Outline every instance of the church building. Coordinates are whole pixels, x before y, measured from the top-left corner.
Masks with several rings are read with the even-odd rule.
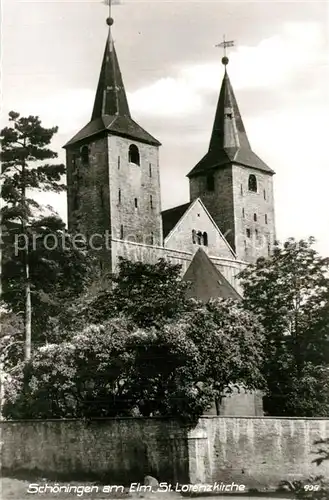
[[[133,260],[154,263],[160,258],[182,265],[182,277],[192,282],[190,295],[205,301],[212,297],[241,298],[241,291],[237,278],[238,273],[249,263],[255,262],[258,257],[270,255],[275,239],[275,228],[273,186],[273,171],[252,150],[227,71],[228,57],[223,57],[224,72],[212,129],[209,124],[209,145],[205,145],[205,154],[196,165],[192,165],[187,176],[190,188],[190,199],[184,204],[163,211],[161,203],[159,151],[162,143],[132,118],[111,32],[113,20],[110,16],[107,21],[109,28],[91,119],[65,146],[67,166],[68,220],[69,231],[82,233],[89,239],[98,235],[98,258],[101,266],[115,270],[120,256]],[[103,234],[108,234],[107,246],[101,243]]]

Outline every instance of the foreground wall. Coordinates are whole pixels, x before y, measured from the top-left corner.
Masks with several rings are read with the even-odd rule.
[[[1,422],[1,439],[3,443],[1,461],[2,476],[22,474],[26,476],[32,475],[46,478],[81,479],[103,479],[108,484],[127,485],[135,481],[142,481],[145,475],[152,475],[163,478],[163,481],[176,482],[180,477],[185,483],[188,479],[188,449],[185,430],[173,421],[161,419],[124,418],[114,419],[94,420],[88,423],[81,420],[15,421]]]
[[[310,462],[317,456],[311,452],[317,449],[314,445],[315,440],[329,437],[329,419],[312,419],[257,417],[249,418],[237,417],[233,418],[205,417],[200,420],[198,425],[191,435],[189,451],[190,479],[192,483],[213,483],[217,481],[229,482],[233,481],[251,488],[266,488],[277,487],[281,480],[290,480],[307,478],[311,475],[323,475],[329,478],[329,460],[318,467]]]
[[[243,484],[248,488],[266,488],[277,487],[281,480],[305,479],[315,473],[329,477],[329,461],[318,467],[311,463],[315,456],[310,452],[316,450],[313,444],[316,439],[329,437],[329,419],[292,419],[263,417],[203,417],[196,428],[188,433],[174,421],[159,419],[130,418],[97,420],[87,423],[79,420],[53,421],[13,421],[1,422],[1,439],[3,443],[1,461],[2,475],[12,476],[22,473],[31,478],[37,474],[48,479],[59,478],[86,480],[96,478],[105,480],[107,484],[119,484],[128,485],[132,482],[142,481],[145,475],[151,474],[164,482],[196,483],[233,482]]]

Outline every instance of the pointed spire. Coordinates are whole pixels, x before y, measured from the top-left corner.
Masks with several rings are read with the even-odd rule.
[[[226,68],[229,59],[224,55],[222,61],[225,66],[225,71],[222,83],[211,137],[209,151],[220,150],[227,148],[244,148],[251,149],[250,145],[242,119],[234,93]]]
[[[221,61],[225,65],[225,70],[216,111],[208,152],[190,172],[187,176],[190,178],[218,167],[224,167],[231,163],[235,163],[271,173],[275,173],[252,151],[246,132],[226,67],[229,61],[228,57],[225,54]],[[224,41],[218,47],[226,47],[233,43]]]
[[[110,30],[109,31],[104,54],[97,90],[95,100],[92,116],[92,120],[99,118],[105,115],[127,117],[131,118],[129,107],[118,60],[112,37],[111,28],[114,22],[111,16],[106,20]],[[109,8],[111,9],[111,2],[109,2]]]
[[[113,41],[111,30],[114,21],[111,15],[111,0],[105,0],[109,5],[109,15],[107,22],[109,29],[100,75],[91,119],[89,123],[84,127],[69,141],[65,144],[64,148],[68,148],[97,134],[106,132],[135,141],[137,141],[156,146],[161,146],[161,143],[132,119],[130,112],[124,85]]]

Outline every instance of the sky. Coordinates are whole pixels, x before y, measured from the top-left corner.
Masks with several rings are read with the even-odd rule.
[[[133,118],[161,142],[160,165],[163,210],[189,201],[189,191],[187,174],[207,151],[223,73],[222,50],[214,47],[224,39],[235,40],[235,46],[229,49],[228,71],[252,148],[276,173],[274,178],[277,237],[282,241],[289,237],[304,238],[313,235],[317,241],[317,249],[324,255],[329,255],[329,173],[328,152],[329,132],[329,3],[312,0],[306,2],[260,1],[120,0],[116,0],[112,10],[114,20],[113,35]],[[2,0],[1,25],[2,42],[1,126],[6,125],[6,116],[10,110],[39,116],[44,126],[59,126],[59,131],[51,145],[58,152],[60,161],[65,161],[63,145],[90,120],[107,33],[106,17],[109,11],[101,0],[38,0]],[[66,221],[66,195],[44,194],[37,199],[53,206]]]

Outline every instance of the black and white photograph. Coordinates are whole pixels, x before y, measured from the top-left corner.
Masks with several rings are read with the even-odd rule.
[[[301,500],[329,500],[329,169],[327,148],[329,125],[329,5],[327,1],[213,0],[1,0],[0,231],[0,500],[48,499],[179,500],[183,497]]]

